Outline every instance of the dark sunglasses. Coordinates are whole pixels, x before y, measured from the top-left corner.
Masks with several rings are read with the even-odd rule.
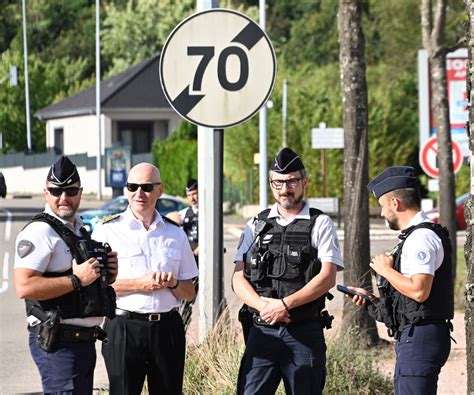
[[[60,197],[64,191],[66,195],[70,197],[77,196],[81,188],[79,187],[68,187],[64,188],[56,187],[48,187],[47,189],[52,196],[56,197]]]
[[[126,187],[128,191],[133,192],[137,191],[139,187],[140,187],[143,192],[151,192],[154,188],[155,186],[160,185],[161,185],[161,182],[151,183],[140,184],[134,183],[128,183],[127,181]]]

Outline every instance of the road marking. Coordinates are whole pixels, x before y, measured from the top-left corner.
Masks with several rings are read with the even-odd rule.
[[[2,286],[0,289],[0,293],[7,291],[9,284],[8,278],[9,278],[8,274],[9,264],[9,252],[5,252],[4,254],[3,267],[3,281]]]
[[[5,213],[7,217],[5,224],[5,241],[9,241],[11,236],[12,217],[12,213],[9,210],[1,208],[0,207],[0,211],[6,212]]]

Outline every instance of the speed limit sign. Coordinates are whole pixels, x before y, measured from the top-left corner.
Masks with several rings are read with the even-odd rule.
[[[276,58],[271,42],[263,30],[253,20],[242,14],[228,9],[211,9],[191,16],[181,22],[172,32],[165,42],[160,59],[160,77],[163,90],[167,99],[173,108],[184,118],[197,125],[213,128],[226,128],[237,125],[249,119],[265,104],[274,86],[276,71]]]

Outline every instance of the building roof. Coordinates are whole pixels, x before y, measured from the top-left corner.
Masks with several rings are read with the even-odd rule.
[[[109,111],[124,109],[168,109],[171,108],[163,93],[159,79],[159,54],[156,55],[136,65],[131,67],[123,72],[110,78],[103,80],[100,85],[101,107],[101,112],[107,113]],[[35,116],[42,120],[91,114],[95,114],[96,106],[96,88],[93,86],[78,93],[42,109],[35,113]]]

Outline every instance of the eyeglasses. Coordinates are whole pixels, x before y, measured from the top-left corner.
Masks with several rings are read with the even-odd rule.
[[[51,195],[55,197],[60,197],[64,192],[69,197],[73,197],[78,195],[78,194],[81,189],[80,187],[68,187],[64,188],[56,187],[48,187],[47,189]]]
[[[140,187],[143,192],[150,192],[155,188],[153,187],[159,185],[163,184],[161,182],[151,183],[140,184],[134,183],[128,183],[127,181],[126,187],[128,191],[133,192],[137,191],[139,187]]]
[[[271,180],[270,183],[273,188],[278,190],[282,189],[283,185],[286,184],[287,189],[292,189],[296,187],[298,184],[303,178],[290,178],[292,179],[282,180]]]

